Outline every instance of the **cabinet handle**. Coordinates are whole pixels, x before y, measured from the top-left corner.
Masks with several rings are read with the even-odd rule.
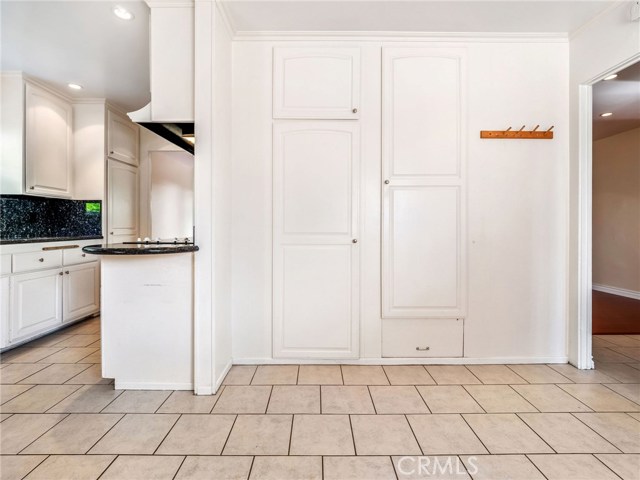
[[[30,190],[34,190],[36,188],[34,186],[30,186],[29,188]]]
[[[422,348],[417,346],[416,349],[416,351],[429,351],[430,349],[430,347],[429,346],[425,347]]]
[[[352,112],[355,114],[359,111],[358,110],[357,108],[353,108]]]
[[[85,257],[86,257],[86,253],[85,255],[84,253],[80,256]]]
[[[352,242],[354,244],[358,243],[358,240],[357,239],[353,239]]]
[[[113,231],[108,233],[111,235],[115,234],[114,233]]]
[[[62,276],[63,274],[62,270],[60,273],[59,271],[59,275]]]
[[[390,182],[388,179],[384,181],[385,186],[386,185],[390,184]]]
[[[111,151],[108,153],[113,154],[114,154],[114,151]]]
[[[39,258],[38,261],[40,262],[44,262],[44,258]]]
[[[71,273],[68,271],[63,272],[66,274],[67,274]]]

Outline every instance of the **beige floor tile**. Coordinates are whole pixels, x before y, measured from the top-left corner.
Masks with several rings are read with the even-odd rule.
[[[442,386],[420,386],[416,388],[424,399],[432,413],[484,413],[484,411],[474,399],[462,386],[455,385],[449,386],[444,385]]]
[[[7,357],[7,361],[10,363],[55,363],[43,359],[62,350],[62,348],[56,347],[43,347],[39,348],[21,348],[16,350],[15,354]]]
[[[350,420],[347,415],[294,415],[290,452],[291,455],[355,455]]]
[[[299,385],[343,385],[341,367],[338,365],[300,365],[299,371],[298,382]]]
[[[634,403],[604,386],[597,384],[566,384],[559,387],[588,406],[595,411],[600,411],[604,412],[611,411],[640,411],[640,406]]]
[[[251,471],[250,480],[322,480],[322,457],[300,457],[272,456],[270,457],[256,457]]]
[[[220,455],[236,417],[232,415],[187,414],[181,416],[157,450],[156,454],[183,455]]]
[[[474,384],[479,384],[482,382],[470,372],[465,366],[455,365],[449,365],[445,366],[427,366],[426,369],[438,385],[451,385]]]
[[[558,453],[618,453],[618,449],[608,442],[569,413],[540,413],[536,414],[519,414],[520,418]],[[594,414],[581,414],[585,416]]]
[[[260,365],[257,369],[251,383],[253,385],[280,385],[285,384],[294,385],[297,383],[298,371],[298,365]]]
[[[82,387],[48,410],[48,413],[98,413],[116,398],[123,393],[123,390],[114,390],[113,385],[87,385]]]
[[[270,396],[272,387],[268,386],[225,386],[224,390],[215,405],[212,413],[232,413],[236,414],[243,413],[265,413]]]
[[[60,333],[54,333],[30,342],[28,343],[29,347],[52,347],[65,340],[73,337],[73,335]]]
[[[640,370],[634,368],[626,364],[610,363],[598,363],[595,368],[613,379],[613,381],[603,381],[599,383],[616,383],[615,381],[626,383],[640,383]]]
[[[273,388],[267,411],[268,414],[288,413],[295,414],[295,413],[320,414],[320,386],[315,385],[303,386],[286,386],[276,385]]]
[[[592,351],[594,361],[601,363],[622,363],[626,362],[633,361],[633,358],[609,348],[600,348],[594,347]]]
[[[474,480],[545,480],[545,478],[527,457],[523,455],[480,455],[482,456],[463,457],[461,458]]]
[[[546,365],[509,365],[509,368],[529,383],[535,384],[558,383],[572,383],[570,380],[548,366]]]
[[[624,453],[640,453],[640,422],[630,419],[625,413],[583,413],[581,414],[574,414],[577,418],[617,447]],[[593,450],[588,453],[609,453],[607,452],[598,452]]]
[[[33,387],[31,385],[4,385],[0,387],[0,405],[14,398],[28,390]]]
[[[524,379],[515,373],[515,372],[504,365],[470,365],[466,367],[484,384],[520,384],[527,383]]]
[[[630,358],[636,361],[640,360],[640,347],[637,346],[633,347],[614,347],[610,349],[614,351]]]
[[[640,346],[640,341],[630,336],[624,335],[595,335],[594,338],[595,339],[603,340],[609,343],[617,346],[626,347],[636,347]]]
[[[56,425],[23,451],[28,454],[84,454],[106,433],[122,418],[122,414],[72,414]]]
[[[115,456],[107,455],[94,456],[82,455],[76,455],[72,456],[62,455],[57,456],[50,456],[25,478],[29,480],[50,480],[54,479],[75,480],[91,480],[98,479],[113,460]]]
[[[464,387],[474,398],[486,412],[492,413],[536,412],[536,408],[533,406],[508,385],[468,385]]]
[[[608,348],[612,347],[617,345],[605,339],[606,336],[599,336],[596,335],[592,336],[592,347],[604,348]]]
[[[97,351],[98,347],[68,347],[46,357],[41,360],[44,363],[80,363],[81,360]]]
[[[579,412],[592,411],[588,407],[555,385],[538,384],[536,385],[514,385],[513,388],[529,402],[542,412],[554,412],[558,413],[565,412]]]
[[[595,456],[624,480],[640,480],[640,455],[636,454],[599,454]]]
[[[3,480],[18,480],[23,478],[47,458],[43,455],[27,455],[13,456],[3,455],[0,459],[0,475]]]
[[[14,384],[27,377],[49,366],[51,364],[37,363],[31,364],[9,364],[4,368],[0,369],[0,382],[3,384]]]
[[[395,365],[393,366],[385,366],[383,367],[391,385],[432,385],[436,383],[431,377],[423,366],[415,365]]]
[[[74,365],[90,366],[79,374],[65,382],[67,384],[80,384],[84,385],[107,384],[111,383],[113,379],[103,378],[102,375],[102,369],[100,364],[79,363]]]
[[[46,368],[20,381],[19,383],[26,384],[63,384],[68,380],[90,367],[82,364],[52,364]]]
[[[120,395],[103,410],[103,413],[153,413],[159,408],[172,392],[170,391],[155,391],[133,390],[127,390]]]
[[[553,453],[552,449],[533,431],[515,414],[464,414],[463,416],[487,449],[493,454]]]
[[[369,388],[377,414],[423,414],[430,413],[424,401],[414,386],[371,386]]]
[[[0,426],[0,449],[3,454],[17,454],[22,450],[47,431],[66,417],[65,415],[40,414],[16,414],[4,421]]]
[[[423,452],[427,455],[484,454],[488,453],[478,438],[460,415],[456,414],[439,414],[435,415],[409,415],[407,418]]]
[[[104,473],[99,480],[172,480],[181,465],[184,458],[183,456],[119,456],[115,460]]]
[[[72,385],[37,385],[22,394],[7,402],[0,407],[2,412],[7,413],[43,413],[81,387]]]
[[[87,335],[78,334],[76,335],[69,336],[69,338],[65,339],[60,342],[55,344],[56,347],[85,347],[90,345],[95,342],[100,340],[100,335],[97,334]]]
[[[622,384],[606,384],[607,387],[637,404],[640,404],[640,384],[630,384],[626,383]]]
[[[375,411],[368,388],[365,386],[321,386],[321,405],[323,414],[373,414]]]
[[[157,413],[191,413],[195,414],[200,413],[210,413],[219,397],[222,392],[220,389],[216,395],[196,395],[191,391],[174,391],[167,399],[158,410]]]
[[[420,455],[421,451],[408,423],[404,415],[352,415],[351,420],[354,439],[357,455]]]
[[[620,480],[615,474],[592,455],[580,454],[582,455],[529,455],[530,459],[546,477],[549,480]]]
[[[198,456],[186,457],[175,478],[177,480],[246,480],[251,469],[253,458],[249,456],[240,457]]]
[[[389,385],[389,382],[381,365],[341,365],[344,385]]]
[[[250,385],[252,379],[256,371],[257,366],[244,366],[232,366],[230,370],[226,376],[223,382],[224,385]]]
[[[223,451],[223,455],[288,455],[289,445],[292,423],[292,415],[239,415],[236,421]]]
[[[128,414],[103,437],[88,453],[93,454],[152,454],[178,419],[178,415],[172,414]]]
[[[471,478],[468,474],[462,461],[458,456],[423,456],[419,457],[391,457],[399,479],[402,480],[408,479],[415,480],[470,480]]]
[[[324,473],[324,480],[397,480],[391,460],[388,456],[359,456],[357,457],[323,457]]]
[[[553,364],[548,366],[558,372],[572,381],[578,383],[613,383],[617,380],[609,376],[598,370],[580,370],[569,364]]]

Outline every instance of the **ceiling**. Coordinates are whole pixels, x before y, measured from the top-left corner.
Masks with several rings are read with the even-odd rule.
[[[568,1],[546,0],[504,0],[498,1],[462,0],[354,0],[347,1],[326,0],[227,0],[223,2],[233,27],[237,31],[353,31],[446,32],[566,33],[574,31],[611,4],[613,0]]]
[[[45,81],[73,98],[106,98],[128,111],[137,110],[149,102],[149,8],[144,1],[48,1],[34,2],[26,0],[16,1],[1,0],[0,4],[1,28],[0,64],[3,71],[21,71]],[[136,16],[132,21],[124,21],[116,17],[111,11],[116,4],[124,6]],[[66,83],[75,83],[85,87],[80,92],[68,88]]]
[[[593,139],[597,140],[640,127],[640,61],[617,73],[619,77],[608,81],[604,80],[594,85],[593,90]],[[601,118],[600,113],[613,112],[612,116]]]

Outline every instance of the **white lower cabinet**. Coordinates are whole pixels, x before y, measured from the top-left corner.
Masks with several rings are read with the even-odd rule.
[[[0,348],[3,348],[7,346],[9,341],[9,335],[10,307],[9,309],[10,301],[10,277],[0,277]]]
[[[93,262],[85,264],[77,265],[65,268],[64,273],[62,304],[63,304],[63,324],[83,317],[93,313],[98,310],[100,305],[99,272],[99,262]]]
[[[14,343],[52,328],[62,323],[63,319],[62,295],[63,273],[62,269],[55,269],[16,275],[11,278],[11,286],[10,343]]]

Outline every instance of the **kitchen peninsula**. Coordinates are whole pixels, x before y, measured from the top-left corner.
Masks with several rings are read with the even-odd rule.
[[[194,253],[199,250],[196,245],[181,243],[124,243],[119,244],[92,245],[83,248],[84,252],[101,256],[102,344],[102,376],[108,378],[115,378],[115,389],[178,390],[193,390],[193,271]]]

